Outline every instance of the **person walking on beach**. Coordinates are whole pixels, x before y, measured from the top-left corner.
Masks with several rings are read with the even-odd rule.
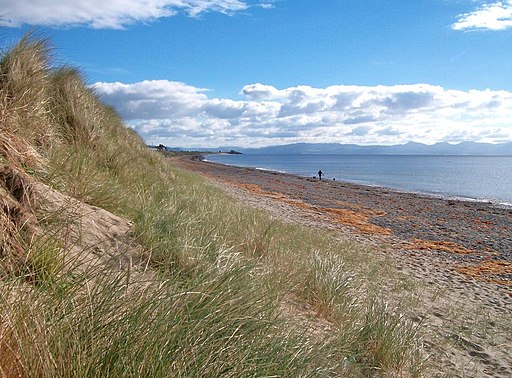
[[[322,179],[322,177],[323,173],[320,169],[318,172],[318,176],[321,181]]]

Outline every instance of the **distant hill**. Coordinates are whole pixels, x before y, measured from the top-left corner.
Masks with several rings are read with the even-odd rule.
[[[463,142],[456,144],[451,144],[446,142],[442,142],[431,145],[413,142],[410,142],[405,144],[389,146],[378,145],[364,146],[352,144],[324,143],[299,143],[258,148],[224,147],[205,149],[203,150],[209,150],[228,151],[232,149],[245,154],[330,154],[353,155],[512,155],[512,142],[497,144],[469,142]]]

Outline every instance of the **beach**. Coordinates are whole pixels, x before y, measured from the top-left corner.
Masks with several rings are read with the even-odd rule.
[[[453,376],[512,376],[512,324],[512,209],[483,202],[456,200],[330,180],[321,180],[262,170],[221,165],[202,161],[201,156],[181,156],[169,160],[176,166],[202,174],[243,203],[269,211],[274,217],[303,225],[331,230],[342,240],[360,243],[371,248],[376,257],[389,260],[397,271],[416,280],[422,294],[418,306],[408,315],[419,320],[437,339],[426,340],[425,349],[441,362]],[[387,282],[382,282],[382,293],[386,292]]]

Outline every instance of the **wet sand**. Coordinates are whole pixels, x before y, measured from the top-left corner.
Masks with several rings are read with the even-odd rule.
[[[200,157],[188,157],[171,158],[172,164],[207,176],[214,183],[248,205],[262,208],[279,218],[309,226],[326,228],[335,231],[342,240],[352,240],[368,245],[392,260],[398,271],[417,280],[424,286],[424,296],[433,295],[437,300],[421,303],[411,316],[425,323],[437,337],[437,341],[426,341],[426,349],[452,376],[512,376],[512,209],[500,208],[488,203],[453,200],[337,181],[329,181],[255,169],[228,166],[201,161]],[[459,331],[470,323],[475,330],[486,329],[486,333]],[[452,310],[466,315],[453,317]],[[434,294],[443,291],[443,296]],[[479,314],[486,314],[480,320]]]

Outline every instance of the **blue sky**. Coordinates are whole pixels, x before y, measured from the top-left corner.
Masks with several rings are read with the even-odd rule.
[[[411,141],[430,143],[445,141],[455,143],[467,140],[498,143],[512,140],[512,1],[442,0],[111,0],[0,0],[0,36],[6,48],[33,27],[52,42],[56,62],[77,66],[104,101],[114,106],[125,120],[149,143],[188,147],[209,146],[258,146],[299,142],[330,142],[368,144],[396,144]]]

